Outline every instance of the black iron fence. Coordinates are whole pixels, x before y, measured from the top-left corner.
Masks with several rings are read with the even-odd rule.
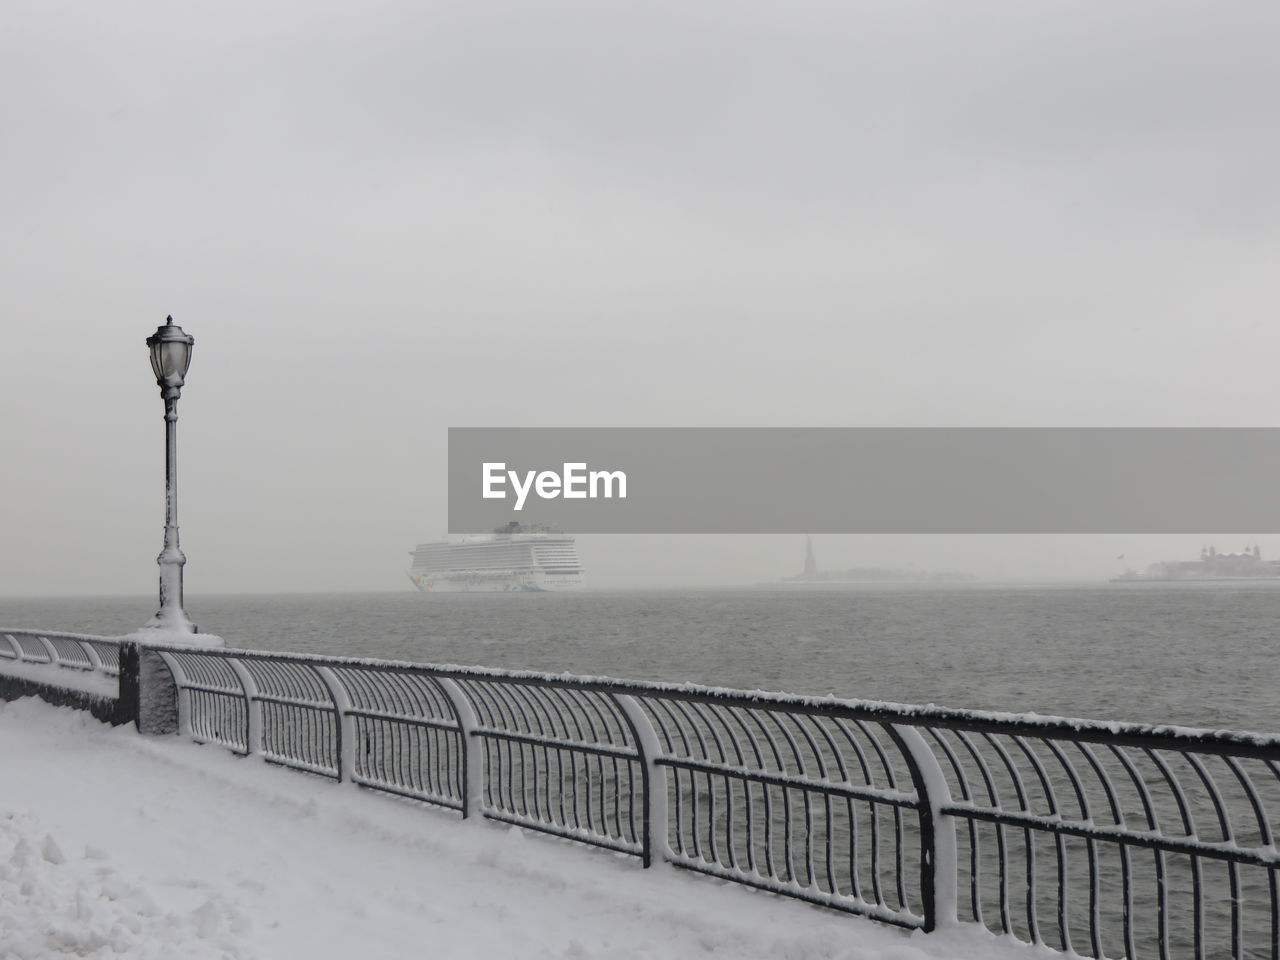
[[[1280,827],[1280,739],[1227,732],[967,711],[472,668],[167,646],[144,648],[165,662],[175,679],[179,729],[194,738],[306,771],[636,856],[646,865],[662,862],[906,927],[930,930],[962,919],[1031,942],[1090,957],[1280,958],[1276,830]]]

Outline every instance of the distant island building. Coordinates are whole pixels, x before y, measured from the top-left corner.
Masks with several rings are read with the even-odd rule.
[[[1167,561],[1151,564],[1143,573],[1127,570],[1111,582],[1237,581],[1280,580],[1280,561],[1263,561],[1260,546],[1255,545],[1241,553],[1219,554],[1214,546],[1202,547],[1199,561]]]
[[[808,536],[806,540],[804,567],[801,574],[783,578],[781,582],[788,585],[829,585],[886,582],[942,583],[971,581],[977,578],[971,574],[958,572],[910,571],[877,567],[860,567],[829,571],[818,571],[812,538]]]

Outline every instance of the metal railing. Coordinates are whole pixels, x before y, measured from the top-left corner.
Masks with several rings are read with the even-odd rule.
[[[51,665],[90,672],[98,672],[110,676],[118,676],[120,671],[119,656],[119,641],[96,636],[53,632],[22,630],[0,631],[0,660],[28,663]]]
[[[475,668],[170,646],[149,647],[173,672],[182,733],[309,772],[636,856],[646,864],[665,863],[907,927],[928,930],[964,919],[1031,943],[1092,957],[1280,958],[1279,904],[1280,738],[1225,732],[991,713]]]
[[[314,773],[636,856],[646,864],[662,862],[911,928],[929,929],[963,918],[1032,943],[1093,957],[1280,957],[1276,832],[1280,824],[1280,739],[1233,733],[989,713],[471,668],[173,647],[158,648],[177,680],[181,728],[190,735]]]

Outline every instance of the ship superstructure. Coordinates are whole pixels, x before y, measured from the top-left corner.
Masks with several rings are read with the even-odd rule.
[[[420,591],[430,593],[459,592],[535,592],[580,590],[584,583],[574,537],[535,526],[527,527],[514,522],[489,534],[464,536],[419,544],[412,553],[413,561],[408,576]]]

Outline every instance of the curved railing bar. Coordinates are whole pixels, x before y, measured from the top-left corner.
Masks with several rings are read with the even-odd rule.
[[[562,729],[559,733],[565,739],[583,740],[583,735],[572,702],[565,691],[555,688],[548,688],[545,692],[550,699],[556,702],[556,710]],[[565,803],[565,751],[557,749],[554,754],[557,783],[557,807],[560,823],[568,827],[570,821]],[[569,755],[570,776],[575,788],[570,795],[572,799],[569,809],[574,811],[574,827],[581,823],[577,817],[576,802],[577,767],[576,760],[577,751],[567,751]],[[548,780],[551,773],[548,769]]]
[[[570,699],[575,705],[576,713],[585,718],[595,743],[617,747],[608,715],[603,709],[599,694],[573,691]],[[585,759],[588,769],[594,763],[598,791],[596,799],[600,817],[600,832],[609,836],[609,803],[605,792],[608,778],[604,768],[607,761],[613,773],[615,785],[620,782],[619,760],[615,753],[606,757],[596,754]],[[614,814],[620,830],[620,800],[615,790]],[[587,785],[588,803],[591,795],[590,778]]]
[[[820,735],[836,764],[840,781],[848,782],[847,768],[842,755],[827,726],[820,718],[807,718]],[[835,874],[834,845],[829,836],[825,845],[824,864],[828,888],[833,893],[838,892],[838,882]],[[832,794],[824,792],[822,798],[826,829],[830,835],[834,819]],[[831,779],[827,762],[820,755],[819,764],[819,774],[825,779]]]
[[[21,659],[26,662],[56,664],[46,644],[41,642],[38,635],[34,633],[16,632],[10,635],[21,651]]]
[[[769,877],[778,878],[779,873],[774,852],[774,805],[772,792],[767,784],[762,784],[765,812],[765,858],[766,872]],[[747,708],[741,712],[755,724],[768,747],[779,773],[786,773],[786,765],[776,741],[761,718],[759,709]],[[785,823],[790,822],[790,809],[786,791],[782,790]]]
[[[521,787],[520,792],[522,813],[527,816],[532,803],[532,818],[539,820],[550,820],[549,813],[544,813],[538,791],[538,767],[537,754],[540,748],[545,753],[545,749],[531,743],[521,742],[518,746],[521,756]],[[499,688],[499,696],[508,700],[519,717],[518,732],[538,736],[546,736],[535,699],[525,684],[512,684]]]
[[[566,716],[570,717],[577,723],[580,717],[585,719],[591,734],[589,741],[593,744],[614,745],[612,733],[609,729],[608,719],[592,695],[576,691],[557,691],[562,696],[554,696],[547,690],[539,690],[538,695],[552,705],[558,700],[567,705]],[[596,780],[599,786],[600,832],[609,835],[608,811],[608,800],[604,794],[605,780],[604,767],[605,759],[598,755],[582,757],[586,771],[586,801],[590,804],[591,765],[595,765]],[[621,837],[621,790],[613,790],[614,802],[614,812]],[[612,756],[607,760],[613,770],[614,786],[621,782],[617,756]],[[563,754],[575,754],[580,752],[572,745],[570,749],[556,749],[556,763],[563,764]],[[571,741],[572,737],[568,736],[568,724],[561,718],[561,725],[565,730],[555,732],[559,740]],[[578,781],[576,775],[572,783],[572,791],[576,798]],[[563,797],[563,791],[558,791],[559,796]]]
[[[1177,806],[1185,835],[1190,838],[1196,836],[1197,832],[1193,815],[1181,782],[1174,774],[1163,756],[1163,751],[1144,748],[1145,753],[1155,765],[1168,786]],[[1194,936],[1196,956],[1202,955],[1202,919],[1200,897],[1202,879],[1200,858],[1193,854],[1188,857],[1195,901],[1193,910]],[[1275,871],[1269,871],[1274,881]],[[1167,946],[1162,943],[1162,951]]]
[[[1030,941],[1034,943],[1041,943],[1036,917],[1035,902],[1036,889],[1035,876],[1035,851],[1031,828],[1028,826],[1023,829],[1023,837],[1025,853],[1026,883],[1025,905]],[[1022,776],[1009,754],[998,740],[990,733],[983,733],[982,737],[991,747],[1007,772],[1013,787],[1019,808],[1028,813],[1032,812]]]
[[[79,641],[92,670],[96,672],[106,672],[105,665],[101,658],[95,645],[84,641]]]
[[[861,769],[864,785],[869,786],[874,785],[874,776],[871,770],[871,766],[863,749],[859,737],[850,729],[849,722],[844,718],[832,718],[832,722],[836,729],[840,731],[853,751]],[[865,737],[865,729],[861,731]]]
[[[510,811],[526,817],[528,808],[528,791],[529,769],[524,742],[507,737],[498,740],[499,752],[506,750],[507,790]],[[484,688],[498,705],[499,715],[503,720],[502,727],[494,732],[519,733],[528,730],[528,721],[513,691],[519,688],[516,684],[504,685],[480,682],[477,687]],[[517,789],[514,773],[518,770],[520,784]],[[486,737],[492,737],[494,733],[486,733]],[[514,761],[518,752],[519,762]]]
[[[998,902],[1002,932],[1007,934],[1012,932],[1009,905],[1008,861],[1005,834],[1005,824],[996,821],[995,826],[997,844],[999,873],[998,894]],[[956,730],[956,737],[971,756],[987,791],[990,808],[998,810],[1001,806],[998,790],[985,759],[969,737],[966,731]]]
[[[91,672],[101,671],[101,662],[91,644],[81,640],[70,641],[74,643],[85,661],[81,668]]]
[[[694,858],[704,859],[699,825],[700,817],[700,792],[698,788],[698,770],[688,769],[690,788],[690,835]],[[682,717],[675,719],[681,732],[686,730],[691,731],[698,743],[699,749],[697,756],[690,758],[704,761],[710,759],[706,740],[697,723],[690,714],[691,708],[683,702],[676,702],[672,704]],[[710,774],[704,774],[708,785],[708,792],[710,795]]]
[[[605,738],[599,734],[596,719],[592,719],[592,705],[576,691],[572,691],[568,697],[575,714],[587,723],[591,738],[581,744],[573,744],[567,748],[580,755],[582,774],[580,781],[576,776],[572,786],[575,803],[580,799],[586,814],[587,830],[601,836],[611,836],[608,805],[605,789],[607,778],[605,765],[607,760],[589,747],[594,746],[606,746]]]
[[[1101,935],[1100,928],[1101,922],[1098,899],[1100,878],[1096,841],[1091,837],[1086,837],[1085,841],[1089,874],[1089,924],[1091,948],[1094,956],[1102,957]],[[1067,776],[1079,805],[1081,822],[1093,823],[1092,808],[1078,771],[1056,740],[1043,737],[1039,739],[1059,762]]]
[[[59,666],[66,666],[66,665],[57,649],[50,640],[41,634],[37,634],[33,637],[39,645],[46,651],[48,658],[48,663]]]
[[[766,714],[791,751],[791,758],[794,763],[794,771],[784,767],[784,771],[798,777],[806,777],[808,773],[805,767],[803,756],[798,744],[791,731],[785,715],[780,716],[778,711],[768,710]],[[795,850],[791,791],[784,788],[783,792],[784,822],[784,850],[786,854],[788,874],[787,879],[796,883],[796,873],[794,860]],[[811,820],[810,792],[802,790],[801,795],[806,826],[806,836]]]
[[[898,774],[879,738],[869,727],[870,722],[877,722],[887,731],[889,721],[885,720],[870,721],[856,717],[851,720],[861,732],[878,758],[884,771],[888,790],[899,790]],[[895,805],[891,812],[897,842],[894,853],[896,870],[895,885],[900,904],[905,908],[906,904],[903,876],[902,846],[901,841],[903,828],[902,809]],[[871,811],[873,867],[873,888],[881,902],[885,902],[880,885],[878,864],[880,832],[879,822],[880,810],[878,806]]]
[[[1117,798],[1111,778],[1102,766],[1089,743],[1076,741],[1072,743],[1085,758],[1103,790],[1115,824],[1120,829],[1127,829],[1127,824]],[[1121,881],[1124,900],[1122,915],[1123,934],[1127,957],[1134,956],[1134,947],[1132,937],[1132,890],[1129,851],[1128,846],[1122,843],[1117,846],[1121,864]]]
[[[1067,896],[1068,869],[1065,838],[1058,832],[1053,835],[1056,856],[1057,902],[1057,918],[1059,933],[1059,949],[1065,953],[1071,953]],[[1027,760],[1035,773],[1045,797],[1047,816],[1060,817],[1057,795],[1044,764],[1035,750],[1029,745],[1025,737],[1015,736],[1013,740]]]
[[[1184,752],[1184,758],[1194,771],[1204,787],[1216,814],[1224,843],[1234,843],[1234,833],[1226,806],[1215,780],[1210,772],[1196,755]],[[1239,893],[1239,878],[1237,864],[1233,861],[1227,861],[1232,918],[1231,922],[1233,938],[1232,957],[1239,956],[1238,951],[1240,910]],[[1197,894],[1196,902],[1197,928],[1200,929],[1201,899]]]
[[[1254,813],[1260,837],[1260,845],[1270,847],[1273,843],[1272,836],[1267,817],[1259,797],[1251,779],[1232,756],[1226,755],[1220,758],[1238,781]]]
[[[503,688],[503,692],[509,695],[513,704],[520,714],[523,731],[541,736],[556,736],[557,732],[549,716],[544,724],[545,709],[530,686],[523,684],[512,684]]]
[[[577,691],[572,699],[580,704],[579,710],[587,719],[589,728],[598,742],[602,739],[605,744],[616,747],[620,744],[614,733],[621,733],[622,723],[612,711],[606,712],[602,707],[608,701],[605,695],[598,692]],[[604,793],[606,784],[606,779],[603,771],[604,757],[597,755],[595,759],[597,768],[600,793],[599,800],[602,821],[607,834],[607,799]],[[615,789],[613,804],[615,821],[621,833],[621,806],[620,791]],[[613,775],[615,785],[619,784],[621,775],[618,756],[614,753],[608,759]],[[595,734],[595,724],[592,720],[593,713],[599,723],[604,737]]]
[[[815,870],[813,860],[813,825],[812,792],[807,790],[801,794],[804,806],[805,830],[804,860],[807,886],[815,886]],[[811,718],[800,716],[788,716],[786,725],[795,727],[810,750],[810,754],[818,765],[817,778],[828,779],[826,766],[821,756],[820,749],[808,730],[804,721]],[[814,777],[801,756],[799,763],[800,775],[810,779]],[[900,903],[905,904],[905,898],[900,896]],[[899,880],[903,872],[899,870]],[[902,846],[900,841],[898,849]]]
[[[82,641],[92,648],[102,664],[102,672],[115,676],[119,676],[119,654],[120,646],[118,642],[89,637],[79,637]]]
[[[719,728],[720,722],[719,715],[721,711],[705,704],[692,704],[693,708],[710,735],[716,747],[719,762],[727,766],[731,765],[729,754],[721,737]],[[726,824],[726,844],[729,850],[728,862],[731,867],[737,868],[736,856],[734,852],[732,828],[735,811],[734,796],[731,779],[721,777],[720,781],[724,786],[724,816]],[[717,813],[716,804],[717,792],[708,774],[709,811],[708,816],[708,834],[710,842],[712,860],[718,863],[723,862],[719,848],[718,838],[719,832],[716,828]]]
[[[577,691],[570,691],[559,688],[549,688],[549,693],[559,700],[572,725],[571,729],[566,725],[566,734],[573,733],[573,739],[586,743],[592,739],[583,727],[583,719],[587,720],[589,731],[590,725],[589,718],[584,718],[579,710],[575,708],[573,695]],[[580,809],[580,797],[576,785],[579,781],[578,765],[582,763],[583,779],[589,776],[589,759],[578,751],[569,751],[568,761],[572,781],[575,787],[570,794],[574,828],[580,828],[583,818]],[[563,774],[563,766],[558,768]]]
[[[391,674],[382,683],[374,686],[381,687],[381,697],[387,710],[407,716],[420,715],[426,712],[428,704],[423,701],[421,688],[414,677],[404,674]]]
[[[57,637],[55,634],[52,639],[42,634],[38,638],[44,647],[51,655],[51,662],[62,668],[81,670],[89,670],[93,669],[91,664],[84,652],[84,642],[78,639]]]
[[[1125,752],[1121,748],[1107,744],[1108,749],[1117,759],[1132,781],[1139,796],[1150,833],[1161,833],[1159,822],[1147,785]],[[1162,948],[1166,945],[1167,929],[1167,901],[1165,877],[1165,851],[1156,848],[1153,852],[1155,867],[1157,891],[1157,920],[1158,938]],[[1131,918],[1133,907],[1131,887],[1125,886],[1125,905],[1126,942],[1133,956],[1133,943]]]
[[[1161,833],[1160,822],[1146,782],[1126,752],[1108,743],[1107,748],[1129,775],[1147,818],[1147,828],[1153,833]],[[1167,960],[1167,932],[1169,928],[1169,898],[1166,891],[1165,876],[1165,851],[1158,848],[1151,853],[1155,856],[1156,870],[1156,919],[1157,939],[1160,944],[1161,960]]]
[[[705,858],[716,864],[720,861],[715,829],[717,791],[710,772],[694,770],[690,775],[693,790],[692,801],[692,813],[695,856],[704,856],[701,849],[702,833],[699,827],[699,809],[702,793],[697,786],[698,775],[702,775],[706,788],[707,808],[707,831],[706,836],[709,853]],[[695,703],[679,703],[677,707],[687,722],[687,727],[693,731],[701,750],[700,760],[707,762],[715,761],[703,732],[707,725],[703,705]]]
[[[851,745],[860,764],[867,786],[874,786],[876,781],[871,765],[862,746],[862,741],[866,741],[874,745],[877,743],[864,724],[855,719],[837,718],[834,722],[845,735]],[[887,905],[884,897],[880,874],[879,856],[880,852],[880,822],[879,806],[872,804],[867,809],[870,837],[867,845],[869,849],[869,870],[874,901],[877,905]],[[891,777],[886,780],[886,787],[893,790],[894,784]],[[859,733],[855,735],[849,726],[850,722]],[[882,763],[885,758],[877,747]]]
[[[744,781],[745,809],[745,825],[747,836],[746,850],[747,870],[753,873],[760,873],[756,856],[754,803],[751,794],[751,781]],[[724,714],[736,724],[749,747],[755,762],[755,768],[762,771],[765,769],[765,760],[758,741],[747,726],[743,716],[746,711],[736,707],[725,708]],[[726,731],[734,744],[736,757],[740,766],[747,768],[749,764],[741,749],[739,736],[726,724]],[[763,799],[767,807],[768,795],[767,786],[757,783],[761,790]]]

